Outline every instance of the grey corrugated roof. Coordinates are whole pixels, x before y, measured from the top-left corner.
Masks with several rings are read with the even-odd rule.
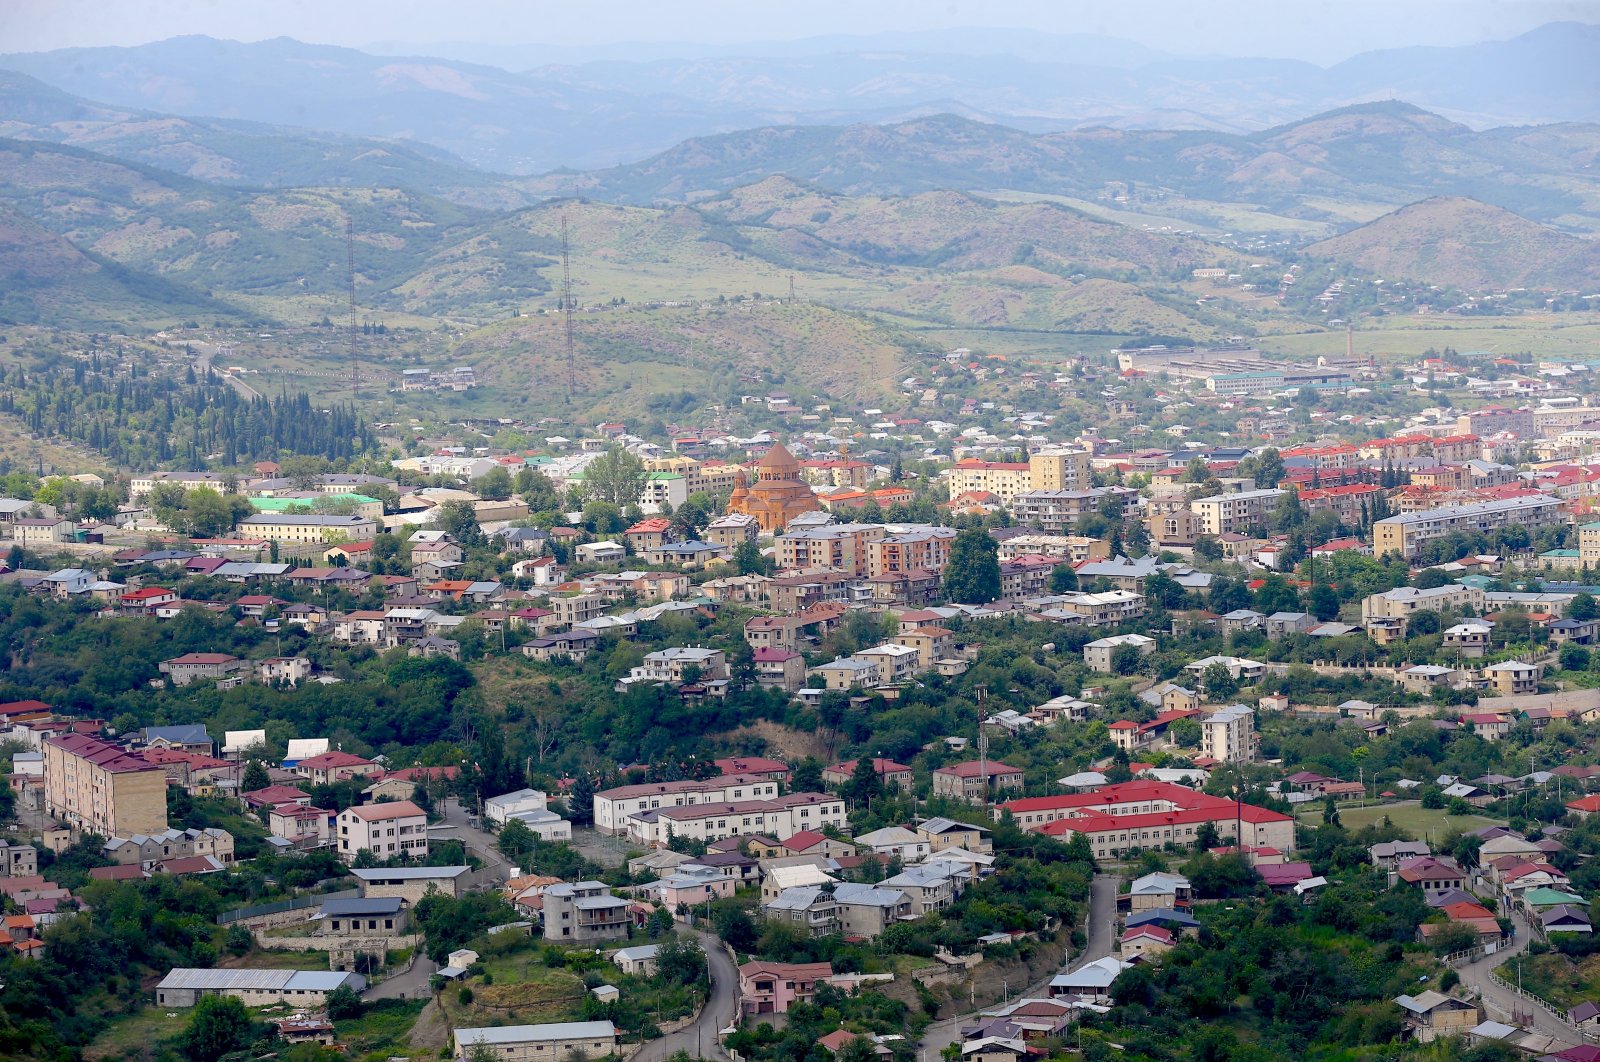
[[[325,900],[319,913],[323,917],[391,916],[400,912],[405,902],[399,897],[375,897],[373,898],[346,898]]]
[[[459,1028],[455,1031],[457,1045],[494,1044],[511,1044],[536,1041],[594,1040],[617,1037],[616,1027],[609,1021],[588,1021],[499,1027]]]

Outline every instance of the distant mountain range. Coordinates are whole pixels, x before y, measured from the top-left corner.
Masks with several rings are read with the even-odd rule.
[[[756,127],[893,123],[945,112],[1042,133],[1100,125],[1255,132],[1314,112],[1397,97],[1474,126],[1600,120],[1600,26],[1555,22],[1511,40],[1452,48],[1412,48],[1366,53],[1327,69],[1295,60],[1175,59],[1100,37],[1043,39],[1030,48],[1014,34],[976,33],[964,49],[952,33],[814,42],[803,48],[774,44],[752,53],[540,66],[519,72],[452,59],[382,55],[280,39],[249,44],[189,36],[131,48],[95,48],[0,56],[0,67],[31,75],[58,89],[127,109],[430,144],[482,168],[516,174],[637,162],[685,140]]]

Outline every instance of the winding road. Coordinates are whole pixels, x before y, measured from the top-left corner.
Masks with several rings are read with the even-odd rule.
[[[1089,908],[1085,924],[1086,945],[1084,950],[1067,969],[1074,970],[1091,961],[1112,954],[1116,919],[1116,902],[1120,880],[1116,875],[1096,874],[1091,883]],[[931,1023],[925,1030],[919,1047],[922,1058],[937,1057],[944,1048],[961,1040],[961,1027],[972,1023],[983,1010],[994,1009],[992,1005]],[[1036,997],[1048,994],[1048,986],[1055,973],[1019,991],[1015,998]]]
[[[719,1038],[720,1030],[732,1025],[736,1016],[738,971],[718,938],[709,933],[699,933],[699,940],[708,957],[712,980],[711,998],[694,1023],[686,1028],[646,1043],[630,1062],[661,1062],[680,1051],[686,1051],[691,1058],[728,1060]]]
[[[1538,1006],[1496,983],[1490,977],[1491,972],[1510,959],[1524,952],[1534,938],[1532,927],[1520,911],[1515,911],[1512,916],[1516,929],[1514,941],[1493,953],[1455,967],[1463,984],[1477,992],[1485,1008],[1486,1016],[1494,1020],[1531,1027],[1535,1031],[1559,1038],[1570,1044],[1583,1044],[1587,1042],[1577,1029]]]

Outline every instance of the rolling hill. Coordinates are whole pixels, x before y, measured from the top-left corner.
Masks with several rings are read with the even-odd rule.
[[[1330,260],[1346,267],[1382,276],[1415,280],[1476,291],[1526,287],[1593,291],[1600,287],[1600,243],[1559,232],[1502,209],[1470,199],[1438,197],[1407,206],[1341,236],[1313,244],[1304,250],[1307,256]]]
[[[530,193],[587,196],[628,203],[693,202],[778,173],[845,195],[909,195],[924,191],[1004,189],[1088,198],[1111,193],[1185,197],[1202,202],[1255,204],[1291,217],[1328,216],[1316,201],[1331,198],[1395,206],[1432,195],[1468,195],[1541,219],[1600,229],[1600,181],[1588,166],[1600,129],[1583,125],[1478,132],[1407,104],[1392,102],[1348,107],[1247,136],[1201,131],[1145,131],[1098,128],[1040,135],[945,115],[882,126],[814,127],[772,126],[688,141],[642,162],[586,173],[562,172],[515,182]]]

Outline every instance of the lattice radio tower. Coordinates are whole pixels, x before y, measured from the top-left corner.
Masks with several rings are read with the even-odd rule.
[[[563,214],[561,223],[562,277],[562,302],[564,321],[567,368],[567,402],[569,406],[574,400],[576,388],[574,331],[574,304],[571,285],[570,252],[567,217]]]
[[[348,297],[350,363],[350,376],[353,400],[358,393],[359,389],[358,354],[358,341],[354,244],[354,224],[352,216],[347,216],[346,233],[347,245]]]

